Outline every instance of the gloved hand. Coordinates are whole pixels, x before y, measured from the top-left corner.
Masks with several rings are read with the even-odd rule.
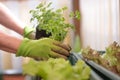
[[[16,56],[33,57],[32,58],[39,59],[43,58],[41,59],[47,59],[51,57],[56,58],[60,57],[63,58],[67,59],[67,56],[69,56],[70,47],[66,45],[52,39],[48,38],[44,38],[37,40],[32,40],[25,38],[22,42],[16,54]]]
[[[26,38],[33,39],[35,39],[35,29],[34,28],[25,26],[24,30],[24,34],[22,35]]]

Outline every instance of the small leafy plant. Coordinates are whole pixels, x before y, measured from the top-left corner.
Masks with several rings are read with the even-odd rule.
[[[63,41],[67,33],[67,29],[69,28],[73,28],[75,26],[71,25],[73,24],[65,23],[65,18],[63,17],[63,13],[67,8],[68,7],[64,7],[60,9],[55,10],[52,8],[51,7],[52,2],[51,4],[51,2],[47,4],[45,3],[41,3],[35,8],[37,9],[31,10],[30,11],[30,12],[32,15],[31,21],[36,21],[37,23],[37,29],[40,30],[45,30],[47,35],[48,34],[50,33],[51,34],[50,38],[60,41]],[[74,12],[76,13],[71,12],[73,13],[70,13],[70,17],[72,18],[76,18],[79,19],[80,17],[79,11]]]
[[[90,77],[91,71],[90,67],[85,64],[82,60],[78,60],[73,67],[70,63],[70,62],[65,60],[61,58],[57,59],[50,58],[48,61],[36,61],[32,59],[29,62],[29,63],[23,65],[23,70],[24,74],[27,74],[31,76],[36,76],[36,75],[41,77],[42,79],[40,80],[90,80]]]
[[[111,71],[119,76],[120,76],[120,45],[115,41],[107,47],[106,48],[104,55],[102,52],[102,54],[96,50],[91,48],[92,47],[88,47],[81,50],[83,51],[81,52],[83,57],[84,57],[85,60],[91,60],[102,66],[107,69]]]

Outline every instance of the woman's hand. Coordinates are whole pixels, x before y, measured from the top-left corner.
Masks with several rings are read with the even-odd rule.
[[[19,47],[17,52],[16,55],[19,56],[31,57],[37,59],[42,59],[40,58],[45,59],[47,59],[51,57],[56,58],[63,58],[67,59],[67,56],[69,56],[70,52],[69,52],[71,48],[67,45],[61,43],[55,40],[48,38],[44,38],[37,40],[32,40],[25,38],[21,43],[20,47]]]

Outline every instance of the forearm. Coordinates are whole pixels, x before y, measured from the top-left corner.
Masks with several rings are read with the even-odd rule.
[[[1,24],[8,28],[13,30],[22,35],[23,35],[23,27],[26,25],[24,24],[18,20],[18,19],[14,17],[10,11],[3,5],[0,3],[0,24]]]
[[[0,46],[0,49],[4,51],[10,52],[11,53],[15,53],[16,51],[9,48],[3,47],[5,46]]]
[[[10,36],[2,32],[0,32],[0,46],[2,49],[3,50],[10,52],[11,52],[15,53],[18,49],[20,45],[22,40],[14,37],[12,36]]]

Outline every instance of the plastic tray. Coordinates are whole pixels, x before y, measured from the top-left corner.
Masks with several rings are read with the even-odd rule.
[[[78,55],[79,57],[80,58],[86,62],[86,64],[87,64],[100,76],[105,80],[120,80],[120,76],[119,76],[112,72],[101,66],[94,62],[93,61],[84,59],[82,55],[80,54]],[[104,51],[97,51],[101,54],[104,54],[106,52]]]
[[[86,61],[87,64],[98,74],[105,80],[120,80],[120,77],[112,72],[101,66],[92,61]]]
[[[73,65],[79,60],[83,60],[81,58],[83,57],[76,53],[71,53],[68,59],[69,59],[70,63]],[[91,80],[104,80],[104,79],[100,77],[97,73],[92,70],[91,72],[90,79]]]

